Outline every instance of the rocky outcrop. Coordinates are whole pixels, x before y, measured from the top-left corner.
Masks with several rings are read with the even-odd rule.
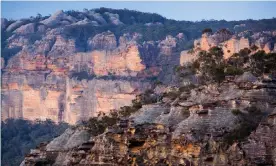
[[[271,32],[249,33],[242,32],[236,36],[236,35],[233,36],[227,33],[217,32],[215,34],[205,33],[202,35],[201,39],[195,40],[194,45],[195,50],[196,48],[202,50],[207,51],[212,47],[217,46],[222,48],[224,53],[224,58],[227,59],[235,53],[237,53],[241,50],[245,48],[249,48],[254,45],[258,47],[258,50],[263,50],[267,53],[269,53],[273,51],[273,44],[271,39],[272,35]]]
[[[123,24],[119,19],[119,15],[117,14],[110,13],[108,12],[103,13],[108,16],[111,23],[115,25],[119,25]]]
[[[3,69],[5,72],[2,77],[2,95],[5,96],[2,100],[3,109],[2,114],[3,120],[10,118],[23,118],[32,120],[39,119],[51,119],[56,122],[63,121],[74,124],[93,116],[97,115],[98,112],[107,112],[112,109],[117,109],[122,106],[129,105],[136,95],[150,87],[151,82],[146,79],[159,75],[165,77],[169,83],[170,79],[165,72],[162,75],[162,64],[167,66],[164,72],[172,71],[173,67],[179,63],[179,54],[174,53],[177,40],[171,36],[158,45],[153,45],[153,48],[148,48],[144,45],[139,45],[137,41],[140,39],[141,35],[137,33],[124,35],[119,38],[120,45],[118,47],[114,33],[109,32],[98,34],[87,41],[90,52],[80,53],[75,39],[65,37],[62,33],[62,29],[53,29],[46,32],[46,35],[32,45],[26,44],[30,41],[25,38],[26,42],[22,43],[16,36],[9,38],[9,47],[26,46],[7,62],[7,66]],[[167,47],[170,51],[159,52],[158,49]],[[156,50],[149,54],[143,54],[152,50]],[[153,59],[149,62],[147,58]]]
[[[60,11],[58,11],[48,18],[44,20],[40,21],[40,23],[41,23],[48,26],[54,26],[58,24],[60,24],[67,25],[71,23],[75,23],[76,22],[76,18],[75,18],[71,16],[66,15],[61,9]]]
[[[160,102],[153,104],[143,105],[143,107],[129,117],[119,120],[117,125],[111,126],[102,134],[97,136],[90,136],[89,140],[65,152],[63,151],[63,145],[67,143],[58,138],[49,143],[47,147],[56,143],[58,148],[54,151],[50,149],[37,148],[37,158],[31,153],[22,163],[22,165],[34,165],[38,163],[42,160],[47,163],[52,163],[55,165],[83,165],[87,164],[126,165],[157,165],[161,164],[174,165],[179,165],[183,164],[196,166],[203,165],[274,165],[275,163],[275,125],[275,104],[271,99],[276,97],[275,89],[264,86],[272,83],[275,87],[275,82],[266,80],[262,78],[255,79],[248,73],[245,74],[231,81],[226,81],[219,85],[217,84],[199,87],[180,92],[168,102]],[[250,88],[245,89],[240,85],[241,81],[254,84]],[[75,129],[74,133],[85,132],[86,129]],[[61,137],[69,135],[67,131]],[[51,157],[50,153],[55,153],[55,157]],[[258,107],[253,109],[252,104]],[[266,107],[259,103],[265,103]],[[171,98],[166,95],[162,97]],[[71,137],[67,136],[70,141]],[[250,98],[247,94],[251,94]],[[257,96],[258,100],[254,100]]]
[[[35,24],[34,23],[31,23],[24,25],[17,29],[16,28],[16,33],[24,34],[33,33],[35,32]]]
[[[103,25],[108,23],[106,21],[104,18],[103,18],[101,14],[97,13],[94,11],[90,11],[88,12],[89,16],[91,16],[98,22]]]
[[[171,36],[167,36],[165,40],[161,41],[158,46],[160,49],[160,53],[166,55],[172,55],[173,50],[176,46],[176,38],[175,38]]]
[[[9,25],[6,29],[7,32],[11,32],[23,25],[26,24],[27,20],[21,19],[23,20],[20,20],[16,21]]]
[[[104,33],[98,34],[93,37],[94,38],[89,39],[87,43],[88,45],[89,50],[112,50],[116,48],[117,46],[116,38],[114,34],[110,32],[106,32]]]

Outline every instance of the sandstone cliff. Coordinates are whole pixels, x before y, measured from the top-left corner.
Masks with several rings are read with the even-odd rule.
[[[1,28],[4,38],[1,61],[2,77],[2,120],[9,118],[44,119],[50,118],[56,122],[65,121],[73,124],[96,114],[100,111],[107,112],[111,109],[115,109],[130,104],[135,95],[144,91],[156,83],[160,83],[174,85],[178,84],[174,75],[174,67],[197,59],[196,53],[201,50],[207,50],[213,46],[222,47],[226,58],[246,47],[250,47],[254,44],[260,49],[268,52],[275,51],[275,32],[271,31],[257,32],[242,32],[234,36],[223,29],[213,34],[203,34],[201,39],[195,41],[194,53],[184,50],[198,35],[198,28],[196,32],[182,29],[165,34],[170,27],[164,22],[169,21],[159,16],[149,17],[158,19],[150,23],[148,18],[144,22],[138,17],[146,15],[138,12],[130,20],[125,18],[120,11],[109,9],[94,9],[96,10],[72,11],[58,11],[50,16],[40,16],[17,20],[1,19]],[[177,22],[177,27],[183,26],[181,22]]]
[[[135,96],[145,90],[150,88],[154,81],[150,80],[152,77],[165,76],[162,72],[162,65],[167,65],[166,69],[171,69],[179,63],[177,59],[179,54],[171,48],[176,48],[175,38],[170,37],[165,40],[162,45],[155,45],[151,48],[138,44],[139,34],[125,34],[119,38],[120,42],[118,45],[115,35],[109,31],[96,35],[87,39],[87,52],[80,52],[76,39],[69,39],[64,36],[62,30],[57,28],[49,30],[42,38],[30,46],[29,39],[22,36],[13,36],[8,39],[8,47],[22,47],[22,50],[8,60],[7,65],[3,68],[2,81],[2,119],[13,118],[23,118],[31,120],[40,119],[51,119],[56,122],[63,121],[73,124],[77,123],[101,112],[107,112],[112,109],[116,109],[126,105],[130,105]],[[159,57],[148,62],[147,58],[152,55],[152,56]],[[52,17],[46,21],[53,25]],[[153,54],[147,55],[149,50],[155,50]],[[60,13],[56,17],[64,17]],[[19,30],[15,33],[20,33],[23,31]],[[2,61],[4,67],[4,58]],[[171,44],[171,40],[175,43]]]

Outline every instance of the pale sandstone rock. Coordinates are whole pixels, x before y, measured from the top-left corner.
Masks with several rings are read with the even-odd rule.
[[[186,119],[179,123],[177,127],[173,133],[173,138],[177,139],[176,138],[182,136],[180,135],[188,134],[184,136],[188,139],[192,139],[189,141],[192,141],[196,139],[204,139],[199,136],[197,138],[190,136],[189,135],[192,129],[198,131],[202,131],[197,134],[201,134],[203,135],[207,133],[214,135],[214,136],[222,133],[225,132],[224,130],[228,130],[229,131],[233,129],[236,126],[238,118],[231,113],[232,112],[227,109],[219,108],[214,109],[216,110],[210,110],[208,114],[203,116],[205,117],[201,119],[201,116],[197,114],[193,114],[191,115]],[[223,130],[221,130],[221,128],[226,128]]]
[[[67,16],[61,9],[60,11],[58,11],[54,14],[48,18],[44,20],[43,20],[39,22],[48,26],[53,26],[57,24],[63,20],[67,20],[71,21],[65,24],[67,24],[76,22],[76,19],[71,16]]]
[[[149,105],[143,105],[143,106],[139,111],[139,112],[135,113],[129,117],[132,118],[135,124],[151,123],[157,119],[166,109],[170,109],[169,108],[165,108],[162,106],[156,104],[153,104]]]
[[[1,57],[1,68],[2,70],[5,66],[5,61],[3,57]]]
[[[11,32],[18,28],[26,23],[26,20],[19,20],[17,21],[16,21],[8,26],[6,30],[6,31]]]
[[[258,80],[257,77],[256,77],[250,72],[244,72],[243,74],[235,79],[235,82],[241,83],[242,82],[256,82]]]
[[[161,41],[158,46],[160,48],[160,52],[165,55],[171,55],[173,51],[173,50],[176,46],[177,41],[175,40],[177,39],[169,35],[165,37],[167,38],[166,39]]]
[[[223,49],[222,47],[224,54],[224,58],[227,59],[235,53],[237,53],[242,49],[246,48],[250,48],[249,40],[244,38],[239,39],[233,38],[227,41],[223,44]]]
[[[106,24],[107,22],[106,21],[102,16],[102,15],[93,11],[89,11],[89,15],[90,15],[97,21],[101,24]]]
[[[112,24],[117,25],[119,25],[124,24],[120,21],[119,16],[120,15],[111,13],[108,12],[103,13],[109,16],[109,20],[110,20]]]
[[[187,53],[189,52],[187,49],[186,51],[182,51],[180,55],[180,65],[182,65],[182,66],[186,64],[190,63],[196,60],[198,57],[196,54],[197,54],[197,52],[193,53]]]
[[[20,27],[15,30],[16,33],[25,34],[34,33],[35,31],[35,24],[34,23],[31,23],[24,25]]]
[[[116,48],[117,46],[116,38],[114,34],[110,32],[105,32],[103,33],[95,35],[93,38],[88,39],[87,44],[88,44],[88,48],[90,51],[93,50],[112,50]]]
[[[57,35],[56,38],[55,42],[48,54],[48,56],[57,56],[55,57],[68,56],[74,54],[76,51],[75,40],[71,39],[66,39],[60,35]]]
[[[217,46],[217,44],[215,40],[213,39],[211,35],[204,33],[202,36],[201,40],[200,41],[200,46],[201,50],[203,50],[208,51],[211,47],[216,46]]]
[[[104,51],[94,51],[90,54],[92,54],[94,64],[93,71],[96,75],[109,75],[107,74],[111,73],[114,75],[128,76],[129,75],[129,71],[132,71],[134,75],[131,76],[135,76],[135,72],[137,75],[137,72],[141,71],[146,68],[145,67],[142,63],[142,61],[139,55],[139,51],[137,46],[133,45],[135,46],[129,46],[126,51],[121,52],[113,51],[106,52]]]
[[[46,150],[50,151],[54,151],[62,149],[63,150],[68,150],[72,148],[75,148],[79,146],[83,143],[88,141],[90,138],[90,134],[85,130],[80,130],[78,129],[74,130],[69,128],[61,135],[53,140],[46,146]]]

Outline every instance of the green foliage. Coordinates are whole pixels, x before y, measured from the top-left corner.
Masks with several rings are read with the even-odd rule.
[[[258,51],[258,52],[252,55],[250,61],[250,70],[251,70],[253,74],[257,75],[268,74],[275,74],[276,70],[276,53],[269,53],[267,54],[263,51]]]
[[[217,33],[224,34],[232,35],[231,31],[227,30],[229,29],[224,28],[219,30],[218,29]]]
[[[125,24],[144,23],[143,24],[151,22],[159,22],[164,23],[165,19],[165,18],[160,15],[153,13],[147,13],[139,12],[134,10],[120,9],[113,9],[105,8],[101,7],[103,8],[95,9],[94,11],[103,15],[105,12],[114,13],[118,14],[121,22],[122,21]]]
[[[247,48],[245,48],[241,50],[240,49],[239,53],[236,53],[231,56],[228,60],[228,64],[237,70],[242,70],[242,69],[244,65],[245,64],[249,62],[249,56],[251,52],[251,50]]]
[[[111,127],[118,123],[120,119],[127,117],[136,112],[141,108],[142,108],[142,102],[145,102],[138,98],[132,101],[132,106],[126,106],[122,107],[118,110],[111,110],[108,116],[104,113],[99,113],[98,117],[94,117],[90,118],[87,122],[83,122],[85,126],[89,128],[92,135],[96,136],[97,135],[101,134],[109,127]],[[151,92],[153,91],[149,90],[144,94],[153,93]]]
[[[196,52],[192,49],[191,49],[186,53],[191,54],[195,53]]]
[[[175,72],[179,72],[185,69],[185,67],[183,66],[175,66],[174,69]]]
[[[7,62],[10,58],[14,56],[20,51],[21,51],[22,48],[21,47],[17,47],[9,48],[6,47],[6,48],[1,49],[1,55],[4,59],[5,60],[5,64],[7,64]]]
[[[72,73],[70,77],[72,78],[76,78],[77,80],[81,80],[85,79],[88,80],[92,80],[95,76],[96,75],[91,75],[87,73],[89,72],[83,71],[79,72],[76,72]]]
[[[248,57],[251,52],[251,50],[247,48],[243,48],[245,49],[241,49],[239,52],[240,56],[243,57]]]
[[[254,45],[249,48],[254,51],[255,51],[259,48],[255,45]]]
[[[260,114],[261,112],[261,110],[257,107],[253,105],[253,106],[248,107],[245,109],[248,113],[253,114]]]
[[[276,75],[276,53],[269,53],[267,54],[263,51],[258,51],[251,55],[251,50],[247,48],[243,49],[238,53],[233,54],[228,60],[223,60],[223,53],[221,48],[217,47],[213,47],[208,51],[202,51],[198,53],[199,58],[194,62],[190,65],[190,67],[194,73],[198,72],[206,83],[211,82],[217,82],[219,83],[225,79],[225,76],[231,76],[240,75],[247,71],[251,71],[255,75],[260,76],[263,74],[269,74]]]
[[[200,51],[198,60],[196,60],[192,66],[200,72],[204,80],[208,82],[213,82],[213,81],[217,82],[221,82],[225,77],[224,69],[225,67],[225,63],[223,59],[223,52],[221,48],[217,47],[213,47],[211,48],[210,48],[209,52],[204,51]]]
[[[224,55],[223,50],[219,47],[212,47],[209,49],[209,53],[213,56],[214,56],[216,60],[221,61],[222,61],[223,55]]]
[[[39,143],[49,141],[64,132],[69,126],[64,123],[56,124],[50,120],[42,121],[37,121],[33,122],[25,120],[20,119],[16,120],[12,119],[9,119],[4,122],[1,122],[1,133],[2,137],[1,144],[1,156],[2,160],[1,165],[4,166],[15,166],[20,165],[25,155],[29,153],[30,149],[35,148]]]
[[[188,108],[184,107],[183,107],[181,111],[182,116],[187,117],[191,116],[190,115],[190,112]]]
[[[156,103],[157,101],[157,95],[155,95],[153,90],[151,89],[147,89],[146,91],[138,96],[139,100],[139,101],[142,105]]]
[[[156,80],[154,84],[155,85],[163,85],[163,82],[159,80]]]
[[[240,68],[239,68],[232,66],[227,66],[224,71],[225,75],[232,76],[239,75],[243,74],[243,70]]]
[[[206,29],[202,30],[202,34],[207,33],[212,33],[212,29],[210,28],[204,28]]]
[[[242,112],[238,109],[232,109],[231,111],[233,115],[237,116],[238,115],[242,114]]]
[[[176,90],[171,90],[173,91],[170,91],[166,93],[165,92],[163,96],[166,97],[167,97],[173,100],[177,98],[179,95],[180,97],[180,91]]]

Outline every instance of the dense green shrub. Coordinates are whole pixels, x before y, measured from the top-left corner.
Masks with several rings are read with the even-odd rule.
[[[225,75],[232,76],[239,75],[243,74],[243,70],[240,68],[239,68],[232,66],[228,66],[226,67],[224,73],[225,71]]]
[[[188,108],[184,107],[183,107],[181,111],[182,116],[187,117],[191,116],[190,115],[190,112]]]
[[[238,109],[233,109],[231,110],[232,114],[236,116],[241,114],[242,112]]]
[[[257,52],[251,56],[250,61],[250,70],[256,75],[268,74],[272,74],[276,72],[276,53],[269,53],[267,54],[263,51],[259,51]]]
[[[82,72],[77,72],[71,73],[70,77],[72,78],[76,78],[77,80],[81,80],[86,79],[87,80],[91,80],[96,76],[94,75],[88,74],[88,72],[86,71],[80,71]]]

